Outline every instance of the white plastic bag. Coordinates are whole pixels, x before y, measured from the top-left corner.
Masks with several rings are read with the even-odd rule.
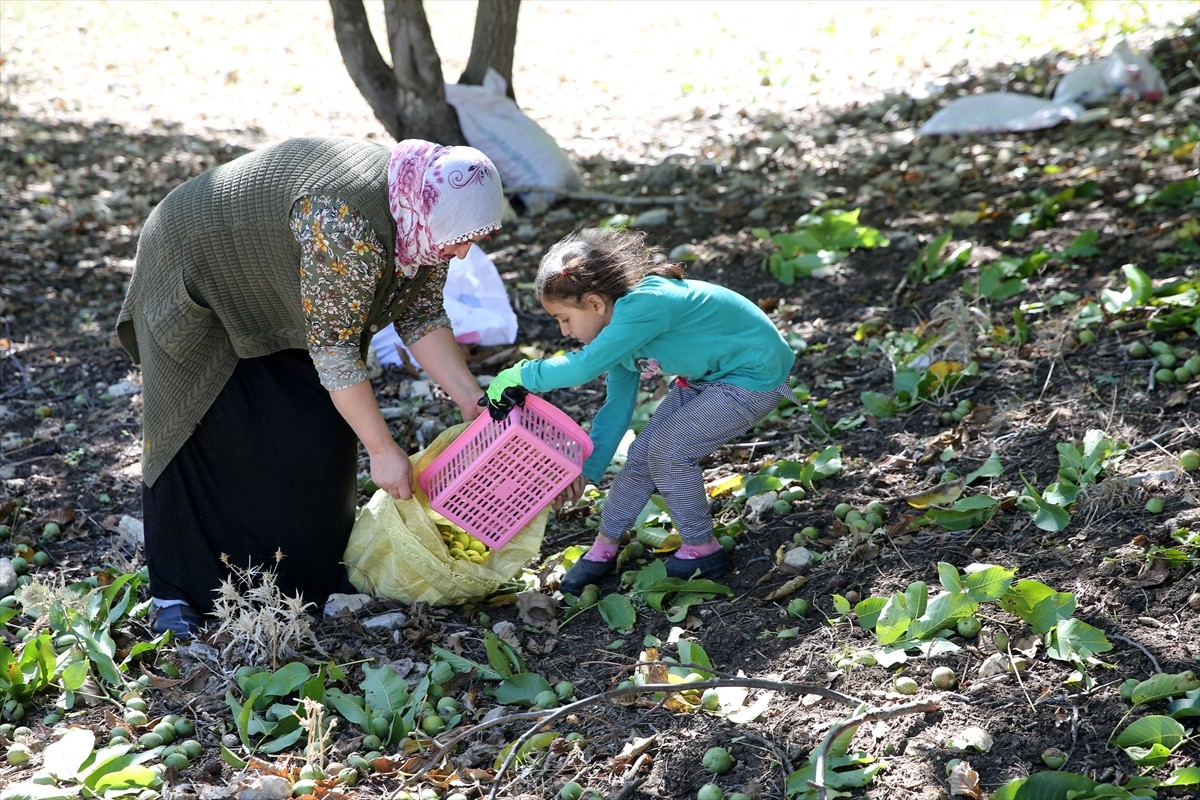
[[[507,186],[538,186],[560,191],[577,190],[581,185],[581,179],[573,163],[549,134],[523,112],[505,93],[507,85],[503,77],[490,67],[482,85],[446,84],[445,93],[448,103],[455,108],[463,133],[469,144],[486,154],[496,166],[502,181]],[[554,194],[524,193],[519,196],[527,207],[543,208],[554,201]]]
[[[1088,122],[1108,116],[1106,108],[1085,110],[1085,106],[1098,103],[1114,93],[1149,100],[1160,100],[1168,88],[1160,72],[1143,56],[1133,51],[1126,41],[1121,41],[1109,56],[1094,63],[1082,65],[1068,73],[1057,85],[1052,100],[1008,92],[994,92],[960,98],[938,111],[919,129],[918,134],[924,136],[970,133],[1019,132],[1044,129],[1066,122]]]
[[[493,262],[479,246],[470,247],[466,259],[451,258],[444,294],[445,307],[456,339],[459,343],[487,345],[510,344],[515,341],[518,324],[504,284]],[[371,344],[381,364],[402,365],[401,351],[408,352],[392,326],[388,325],[373,336]]]
[[[1074,103],[1058,103],[1028,95],[1003,92],[991,92],[957,99],[934,114],[918,131],[921,136],[969,133],[989,133],[1001,131],[1031,131],[1052,127],[1066,121],[1074,121],[1085,109]]]
[[[1127,42],[1123,40],[1116,46],[1111,54],[1097,62],[1080,66],[1066,75],[1055,88],[1053,98],[1058,104],[1071,102],[1087,105],[1099,102],[1113,94],[1149,100],[1160,100],[1166,93],[1166,84],[1161,74],[1145,56],[1134,52]]]

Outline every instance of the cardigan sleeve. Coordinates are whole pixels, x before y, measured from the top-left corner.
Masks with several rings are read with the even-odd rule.
[[[347,388],[368,378],[358,347],[376,286],[382,278],[386,251],[364,216],[344,202],[331,196],[302,197],[293,207],[291,229],[301,248],[300,269],[301,300],[307,325],[307,345],[323,387],[331,391]]]

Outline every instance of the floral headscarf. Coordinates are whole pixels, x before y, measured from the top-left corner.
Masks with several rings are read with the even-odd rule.
[[[393,150],[388,169],[389,207],[397,225],[396,264],[405,276],[411,278],[420,266],[439,263],[445,260],[441,253],[443,247],[471,240],[500,228],[503,202],[503,193],[497,170],[489,158],[477,149],[463,146],[446,147],[420,139],[408,139],[398,143]]]

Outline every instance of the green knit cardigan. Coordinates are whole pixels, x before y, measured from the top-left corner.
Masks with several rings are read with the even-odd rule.
[[[423,269],[398,292],[394,258],[396,227],[388,206],[387,169],[391,149],[381,144],[341,138],[299,138],[276,144],[207,171],[170,192],[148,217],[139,239],[134,272],[116,325],[120,342],[143,373],[143,481],[151,486],[194,430],[231,375],[239,359],[259,357],[287,349],[307,349],[307,327],[301,303],[300,249],[289,227],[292,206],[304,195],[330,195],[343,200],[363,214],[385,248],[384,276],[375,290],[359,349],[365,360],[372,333],[400,317],[427,278]]]

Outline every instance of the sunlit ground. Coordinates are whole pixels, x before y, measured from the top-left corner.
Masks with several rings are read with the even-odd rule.
[[[883,90],[914,91],[963,62],[981,67],[1000,61],[1018,61],[1060,49],[1080,58],[1103,56],[1122,35],[1147,44],[1156,28],[1195,12],[1193,2],[853,2],[626,0],[527,0],[522,4],[514,81],[521,107],[567,147],[620,134],[652,135],[654,120],[764,109],[788,112],[817,104],[869,98]],[[4,98],[28,115],[111,120],[133,126],[169,119],[195,130],[236,130],[255,124],[267,140],[302,134],[386,135],[347,75],[334,41],[328,4],[322,0],[226,0],[208,4],[192,0],[5,0],[0,6]],[[457,80],[469,51],[475,4],[466,0],[425,0],[447,80]],[[383,3],[367,0],[378,40],[384,40]]]

